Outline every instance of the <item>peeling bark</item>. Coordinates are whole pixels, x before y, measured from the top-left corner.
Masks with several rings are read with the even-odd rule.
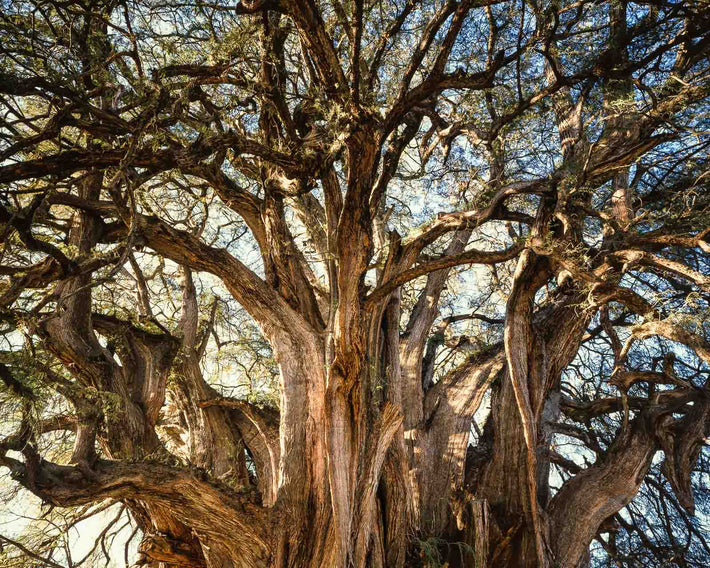
[[[12,340],[0,363],[0,377],[19,426],[0,442],[0,463],[27,489],[54,506],[69,507],[111,498],[124,503],[142,533],[137,566],[152,568],[428,568],[433,556],[455,567],[577,568],[588,564],[591,540],[637,495],[657,451],[664,451],[662,471],[684,515],[694,512],[692,477],[710,421],[705,374],[710,355],[704,322],[691,318],[708,302],[707,149],[696,123],[706,108],[710,20],[695,5],[613,2],[508,6],[485,0],[383,3],[280,0],[244,0],[231,7],[175,7],[175,22],[158,20],[152,3],[53,6],[50,11],[27,0],[27,9],[7,16],[0,53],[10,55],[0,74],[0,184],[0,318]],[[251,317],[272,353],[278,378],[278,409],[226,396],[210,381],[205,350],[217,336],[216,304],[201,313],[198,279],[205,277]],[[446,334],[472,317],[483,325],[490,344],[467,356]],[[51,463],[40,456],[41,435],[63,430],[74,438],[68,464]],[[558,433],[574,437],[597,457],[584,468],[554,445]],[[55,391],[70,407],[31,419],[43,388]],[[594,350],[596,368],[571,381],[562,380],[576,356]],[[422,182],[431,193],[417,206],[429,220],[407,218],[408,194]],[[477,267],[458,283],[450,317],[440,314],[454,271]],[[473,446],[470,430],[487,394],[491,411]],[[157,298],[146,268],[157,258],[166,298]],[[694,352],[701,363],[673,366],[678,344]],[[634,353],[639,341],[660,344],[652,363]],[[165,64],[167,39],[179,46],[179,63]],[[567,472],[555,495],[550,480],[553,465]],[[584,39],[597,46],[578,58]],[[468,285],[480,291],[466,308]],[[166,265],[182,271],[177,282]]]

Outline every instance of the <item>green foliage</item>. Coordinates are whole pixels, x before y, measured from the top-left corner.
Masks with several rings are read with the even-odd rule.
[[[450,542],[437,537],[429,537],[425,539],[415,538],[414,544],[417,551],[418,565],[421,568],[449,568],[450,562],[455,560],[464,565],[473,557],[474,549],[468,544],[461,542]]]

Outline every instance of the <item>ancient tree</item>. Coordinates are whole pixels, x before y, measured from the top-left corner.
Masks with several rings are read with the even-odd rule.
[[[708,454],[702,450],[710,428],[710,179],[709,173],[710,5],[700,1],[616,0],[253,0],[240,2],[177,0],[2,0],[0,14],[0,383],[3,404],[0,463],[12,482],[39,497],[48,511],[112,501],[130,515],[140,542],[136,565],[155,567],[401,568],[405,566],[578,567],[607,561],[619,566],[706,565],[710,552],[694,508],[707,507]],[[34,548],[4,536],[0,556],[57,567],[67,560],[45,539]]]

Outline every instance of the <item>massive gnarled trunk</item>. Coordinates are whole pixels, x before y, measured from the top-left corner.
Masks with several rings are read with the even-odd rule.
[[[693,305],[708,306],[707,196],[680,199],[689,188],[708,189],[705,163],[699,155],[657,172],[700,127],[683,117],[706,102],[710,21],[700,9],[652,5],[642,14],[626,2],[524,3],[517,16],[489,1],[399,2],[254,0],[204,13],[202,5],[160,25],[151,2],[137,2],[136,15],[121,3],[53,7],[36,28],[19,13],[9,35],[17,69],[0,72],[0,101],[14,118],[1,124],[0,182],[10,189],[0,208],[3,255],[0,321],[25,342],[1,356],[0,381],[18,400],[18,429],[0,442],[0,462],[23,487],[54,506],[71,507],[113,498],[125,504],[142,535],[135,566],[221,568],[583,567],[589,563],[589,546],[636,496],[658,450],[666,455],[662,471],[684,511],[694,510],[691,475],[710,425],[707,373],[710,349],[702,322],[689,321]],[[278,377],[278,404],[229,396],[212,378],[220,366],[205,355],[222,347],[219,330],[237,325],[220,312],[220,301],[240,305],[268,345]],[[41,437],[57,429],[72,432],[73,450],[64,462],[43,459]],[[154,53],[171,36],[181,37],[188,62],[166,63]],[[579,39],[602,29],[606,48],[577,61]],[[575,439],[595,459],[580,466],[579,454],[556,451],[559,434]],[[68,401],[69,414],[54,415],[39,402],[41,388]],[[69,64],[41,62],[48,45],[61,46]],[[661,345],[646,359],[633,349],[651,337]],[[584,354],[586,371],[571,379],[564,374]],[[679,376],[673,353],[689,359],[698,356]],[[126,277],[136,296],[127,302]]]

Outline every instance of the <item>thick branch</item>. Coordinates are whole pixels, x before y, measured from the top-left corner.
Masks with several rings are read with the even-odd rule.
[[[250,503],[248,495],[236,494],[227,487],[197,477],[188,471],[157,464],[97,461],[89,477],[75,467],[58,465],[43,460],[34,475],[34,489],[28,486],[28,470],[26,465],[11,458],[4,457],[1,464],[10,468],[13,478],[35,492],[44,500],[61,507],[75,506],[110,498],[120,500],[141,500],[153,505],[167,507],[183,522],[208,542],[213,540],[235,553],[235,558],[241,559],[243,568],[263,565],[271,553],[270,521],[264,509]]]

